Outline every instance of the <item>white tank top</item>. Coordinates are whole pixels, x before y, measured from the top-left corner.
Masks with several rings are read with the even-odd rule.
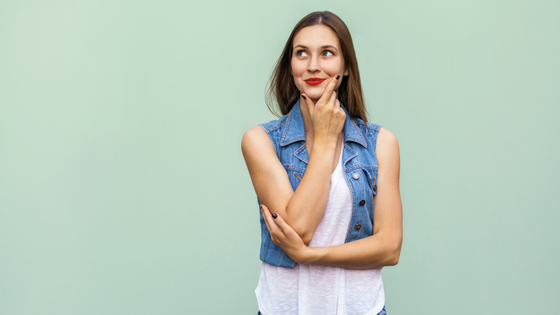
[[[312,315],[316,314],[329,315],[376,315],[383,309],[385,302],[384,290],[381,275],[381,268],[362,270],[354,270],[328,266],[310,265],[300,264],[293,268],[279,267],[262,262],[261,272],[258,285],[255,291],[260,312],[264,315]],[[331,177],[331,182],[328,200],[323,217],[316,230],[309,246],[320,247],[338,245],[343,244],[346,238],[352,211],[352,196],[345,178],[342,166],[342,148],[338,163]]]

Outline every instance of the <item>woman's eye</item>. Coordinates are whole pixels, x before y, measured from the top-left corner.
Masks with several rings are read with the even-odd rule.
[[[296,52],[296,56],[301,57],[307,56],[306,55],[305,51],[301,50]]]
[[[326,51],[322,54],[325,56],[333,56],[334,54],[330,51]]]

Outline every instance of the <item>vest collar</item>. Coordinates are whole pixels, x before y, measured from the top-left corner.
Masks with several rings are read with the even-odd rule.
[[[280,146],[285,146],[298,141],[305,141],[305,131],[303,119],[300,107],[300,101],[298,100],[294,105],[288,114],[286,121],[286,126],[280,142]],[[342,103],[340,105],[346,113],[346,117],[343,130],[344,134],[344,141],[346,142],[350,141],[358,143],[367,149],[367,143],[364,135],[355,122],[350,117],[345,107],[344,107]]]

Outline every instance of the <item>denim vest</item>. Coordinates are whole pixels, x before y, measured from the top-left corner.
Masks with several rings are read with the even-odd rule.
[[[345,242],[346,243],[373,235],[373,217],[374,201],[373,196],[377,194],[377,161],[375,153],[377,136],[381,126],[369,123],[365,124],[361,119],[350,117],[346,109],[340,104],[347,114],[344,126],[344,143],[342,155],[342,162],[346,180],[352,195],[352,215]],[[303,177],[309,161],[309,156],[305,144],[305,130],[299,99],[289,113],[278,119],[261,125],[269,136],[276,150],[277,156],[286,170],[294,192]],[[272,265],[291,268],[295,267],[297,263],[281,250],[277,245],[272,242],[262,214],[260,214],[261,232],[261,238],[260,259]]]

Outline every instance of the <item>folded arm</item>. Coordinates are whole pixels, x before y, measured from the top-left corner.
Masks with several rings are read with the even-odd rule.
[[[377,182],[378,192],[375,198],[374,219],[374,228],[373,235],[362,239],[336,246],[318,247],[307,247],[302,240],[298,239],[297,235],[279,213],[274,219],[272,213],[265,205],[262,211],[273,241],[277,244],[292,258],[299,263],[308,264],[336,266],[351,269],[367,269],[393,265],[399,262],[402,240],[402,207],[399,189],[399,183],[400,161],[398,144],[393,134],[385,129],[381,129],[378,138],[376,151],[378,162],[378,178]]]

